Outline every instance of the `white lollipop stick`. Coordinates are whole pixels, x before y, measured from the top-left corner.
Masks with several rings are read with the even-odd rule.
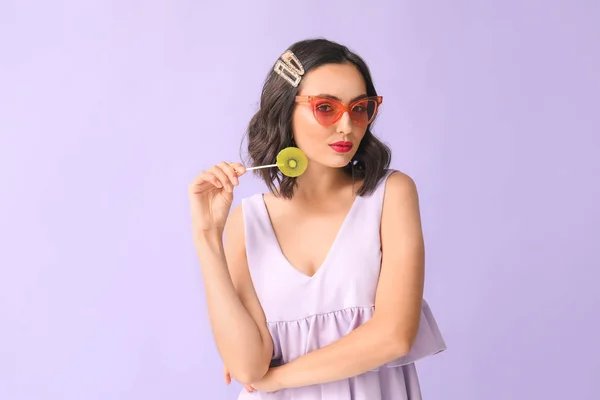
[[[272,167],[276,167],[279,165],[275,164],[269,164],[271,165],[267,165],[252,167],[246,168],[246,172],[247,171],[259,169]]]

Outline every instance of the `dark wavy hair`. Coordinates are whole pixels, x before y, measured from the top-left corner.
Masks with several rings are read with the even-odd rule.
[[[288,146],[295,146],[292,133],[292,117],[298,90],[271,69],[265,81],[262,91],[259,109],[252,118],[247,129],[249,165],[256,166],[273,163],[279,151]],[[377,96],[368,66],[362,58],[341,44],[325,39],[308,39],[296,43],[289,47],[302,64],[306,74],[313,69],[326,64],[334,64],[351,63],[359,70],[365,82],[368,96]],[[363,183],[356,193],[361,196],[372,192],[389,167],[391,159],[391,149],[372,134],[371,128],[374,121],[368,126],[352,162],[342,169],[354,178],[363,179]],[[277,168],[267,168],[254,171],[276,195],[291,199],[296,183],[296,178],[285,177]]]

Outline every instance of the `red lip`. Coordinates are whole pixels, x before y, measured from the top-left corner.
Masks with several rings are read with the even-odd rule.
[[[349,152],[352,148],[352,142],[346,141],[340,141],[330,144],[330,148],[331,146],[334,151],[341,153]]]

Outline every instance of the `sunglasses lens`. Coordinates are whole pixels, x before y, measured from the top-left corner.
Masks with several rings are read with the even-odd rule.
[[[377,109],[378,104],[375,100],[367,99],[354,104],[350,112],[351,119],[358,125],[362,126],[366,126],[372,121],[375,116]]]
[[[332,125],[342,111],[339,105],[333,102],[325,100],[318,100],[314,105],[314,111],[315,117],[320,124],[325,126]]]
[[[314,114],[317,121],[324,126],[328,126],[333,124],[338,121],[344,111],[346,110],[345,107],[337,102],[326,99],[319,99],[314,104]],[[374,118],[377,112],[378,105],[377,101],[370,99],[365,99],[354,103],[349,111],[350,117],[354,123],[360,126],[367,126]]]

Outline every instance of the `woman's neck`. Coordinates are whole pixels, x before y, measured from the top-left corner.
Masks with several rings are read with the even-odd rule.
[[[323,166],[314,166],[313,164],[312,168],[307,168],[303,175],[297,178],[297,186],[293,195],[306,201],[318,201],[335,196],[341,191],[348,190],[352,190],[353,179],[341,168],[335,168]]]

